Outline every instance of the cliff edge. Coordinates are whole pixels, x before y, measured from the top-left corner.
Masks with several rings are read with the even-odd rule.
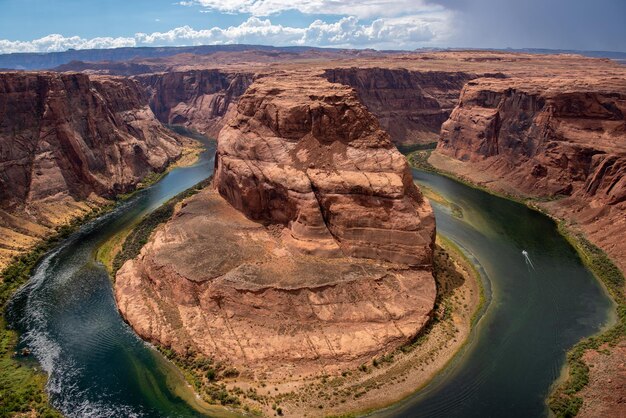
[[[433,309],[436,292],[432,264],[435,223],[430,205],[414,185],[406,162],[374,118],[357,99],[354,90],[308,74],[280,73],[257,78],[239,101],[236,115],[220,132],[213,186],[182,202],[170,221],[158,228],[137,259],[127,261],[117,274],[115,292],[121,314],[143,338],[171,348],[182,356],[194,353],[233,365],[249,378],[285,379],[337,371],[356,366],[413,339],[426,324]]]

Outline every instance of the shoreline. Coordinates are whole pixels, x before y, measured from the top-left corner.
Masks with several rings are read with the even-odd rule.
[[[584,358],[590,353],[597,352],[603,347],[626,343],[626,296],[624,286],[624,274],[606,252],[587,239],[583,232],[572,229],[568,224],[569,220],[555,216],[546,209],[538,205],[542,200],[522,195],[496,191],[463,176],[457,175],[453,172],[433,165],[430,160],[433,149],[415,151],[407,156],[409,163],[412,168],[433,172],[478,190],[519,203],[548,217],[554,222],[560,235],[570,243],[587,269],[592,273],[614,305],[614,323],[605,325],[601,331],[578,342],[567,351],[566,359],[559,376],[555,381],[546,397],[545,401],[551,412],[559,416],[576,416],[581,410],[585,400],[577,394],[585,390],[589,390],[590,368]]]
[[[206,402],[220,403],[225,407],[237,408],[240,412],[266,415],[309,416],[354,416],[385,408],[403,400],[427,384],[453,361],[466,345],[485,305],[483,279],[470,259],[453,242],[438,235],[436,255],[438,261],[436,265],[438,290],[436,306],[430,323],[412,342],[396,349],[390,353],[383,353],[354,370],[345,370],[331,375],[321,374],[287,381],[253,380],[245,377],[246,373],[228,375],[220,365],[215,365],[214,376],[209,382],[204,379],[207,370],[199,358],[185,358],[166,348],[152,344],[179,369],[189,384]],[[137,234],[145,232],[149,235],[156,225],[148,220]],[[125,258],[134,256],[130,253]]]
[[[136,185],[137,189],[127,195],[121,194],[112,199],[99,198],[92,202],[77,202],[76,205],[92,205],[90,210],[71,215],[67,221],[50,228],[53,232],[35,239],[31,246],[25,248],[11,258],[7,265],[0,265],[0,337],[0,398],[6,406],[8,413],[35,413],[39,416],[59,417],[63,416],[50,403],[46,388],[48,377],[38,367],[29,367],[32,359],[29,355],[18,354],[16,350],[20,333],[10,328],[6,321],[5,314],[6,304],[12,296],[30,280],[31,274],[45,255],[65,239],[91,221],[112,211],[121,203],[129,199],[134,193],[157,182],[171,170],[184,164],[193,165],[203,147],[185,141],[180,157],[170,163],[161,173],[153,172],[145,176],[143,180]]]

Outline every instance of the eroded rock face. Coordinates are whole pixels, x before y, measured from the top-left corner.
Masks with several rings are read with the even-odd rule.
[[[246,376],[254,375],[266,379],[289,379],[354,367],[411,340],[428,322],[437,295],[431,267],[435,225],[431,208],[413,183],[406,161],[350,88],[307,74],[282,73],[259,78],[240,99],[237,114],[219,134],[214,185],[182,203],[171,220],[159,228],[137,258],[129,261],[117,272],[115,292],[121,314],[144,339],[170,347],[179,353],[199,353],[236,366]]]
[[[459,97],[460,92],[466,82],[476,77],[474,74],[461,72],[423,71],[410,71],[405,69],[371,68],[338,68],[326,70],[324,75],[330,82],[346,84],[356,89],[359,98],[379,120],[382,127],[388,132],[395,143],[405,145],[437,142],[442,123],[447,120]]]
[[[88,208],[78,203],[92,196],[111,197],[118,193],[129,191],[149,172],[161,170],[181,153],[181,138],[164,128],[155,118],[147,103],[143,90],[133,81],[121,78],[89,76],[80,74],[32,73],[0,73],[0,213],[0,231],[6,240],[0,240],[0,261],[32,242],[32,235],[41,236],[47,228],[64,222]],[[10,213],[18,214],[19,220],[13,219]]]
[[[126,191],[150,171],[162,169],[171,161],[180,155],[180,144],[178,138],[165,129],[155,119],[137,85],[126,79],[90,77],[79,74],[58,74],[0,73],[0,160],[0,204],[5,208],[38,201],[59,193],[66,193],[79,199],[94,193],[107,196]]]
[[[148,87],[151,96],[150,105],[159,120],[167,124],[181,124],[195,129],[210,137],[216,137],[223,125],[234,113],[237,101],[253,81],[253,74],[241,72],[230,72],[209,69],[203,70],[177,71],[136,77],[138,81]]]
[[[356,256],[415,265],[427,265],[431,263],[434,221],[430,205],[426,203],[414,184],[406,160],[391,143],[389,135],[381,129],[375,117],[360,103],[352,89],[311,76],[282,75],[259,78],[239,100],[237,116],[224,127],[219,136],[216,160],[215,184],[220,193],[236,208],[252,219],[286,226],[285,234],[294,247],[311,254]]]
[[[428,321],[436,295],[435,283],[429,270],[386,264],[371,260],[340,257],[328,258],[306,255],[291,250],[279,232],[248,219],[230,205],[214,189],[208,188],[185,202],[170,221],[158,230],[137,259],[128,262],[117,272],[115,291],[120,312],[143,339],[172,348],[180,354],[197,353],[235,366],[244,373],[276,379],[334,371],[357,366],[410,340]]]
[[[466,173],[471,178],[484,178],[492,187],[533,196],[562,198],[544,205],[555,215],[575,220],[595,242],[607,251],[624,268],[624,257],[626,246],[615,231],[626,231],[626,117],[626,80],[614,77],[595,77],[577,81],[537,78],[498,80],[479,79],[471,82],[464,88],[459,104],[443,127],[437,151],[465,162],[472,170]]]

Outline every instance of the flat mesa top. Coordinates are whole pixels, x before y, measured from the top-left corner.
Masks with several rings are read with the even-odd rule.
[[[151,258],[154,262],[172,269],[179,275],[197,283],[220,280],[235,288],[252,290],[270,287],[285,289],[296,289],[304,287],[320,287],[367,278],[376,279],[388,275],[392,269],[398,274],[422,275],[426,278],[431,276],[427,271],[410,270],[398,265],[365,259],[358,259],[349,257],[327,258],[306,255],[291,251],[281,242],[280,231],[250,220],[231,206],[212,188],[207,188],[192,198],[188,199],[172,221],[156,234]]]

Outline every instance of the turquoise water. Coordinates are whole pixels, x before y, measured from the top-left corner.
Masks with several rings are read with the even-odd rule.
[[[411,417],[541,417],[549,414],[545,401],[551,386],[560,374],[567,350],[579,340],[598,331],[611,320],[612,303],[594,277],[583,265],[575,251],[559,233],[553,221],[523,205],[471,188],[443,176],[414,170],[414,179],[420,184],[428,186],[462,209],[463,218],[455,217],[447,207],[434,203],[438,232],[451,239],[467,252],[479,265],[486,284],[489,303],[471,338],[471,342],[447,369],[422,390],[404,401],[387,410],[379,412],[376,416]],[[526,250],[531,264],[521,252]]]
[[[22,333],[20,346],[28,346],[42,367],[49,375],[48,387],[52,404],[69,417],[157,417],[218,415],[220,410],[196,405],[193,409],[188,403],[196,404],[193,395],[178,371],[155,350],[137,337],[128,325],[123,322],[116,308],[111,282],[106,269],[95,260],[95,252],[100,244],[176,195],[211,175],[214,163],[215,143],[205,140],[206,149],[195,166],[174,169],[155,185],[140,192],[108,214],[86,225],[46,256],[37,268],[29,283],[12,299],[7,312],[8,319]]]
[[[566,350],[583,337],[598,331],[609,319],[611,303],[597,282],[581,263],[575,252],[558,233],[553,221],[521,205],[478,191],[438,175],[414,171],[415,180],[433,189],[462,208],[463,218],[454,217],[447,208],[434,204],[438,231],[453,240],[475,260],[484,276],[489,303],[465,350],[423,390],[376,416],[424,417],[531,417],[548,415],[544,399],[562,367]],[[213,169],[214,142],[206,142],[208,148],[195,166],[173,170],[155,185],[141,192],[109,214],[88,224],[46,256],[37,268],[30,282],[13,299],[8,309],[8,318],[22,333],[20,345],[29,347],[42,367],[49,375],[48,389],[53,404],[69,417],[156,417],[221,415],[223,410],[208,408],[196,402],[179,373],[155,350],[140,340],[122,320],[116,308],[110,280],[104,267],[95,261],[94,254],[100,244],[170,198],[208,177]],[[521,250],[526,250],[534,268],[526,262]]]

